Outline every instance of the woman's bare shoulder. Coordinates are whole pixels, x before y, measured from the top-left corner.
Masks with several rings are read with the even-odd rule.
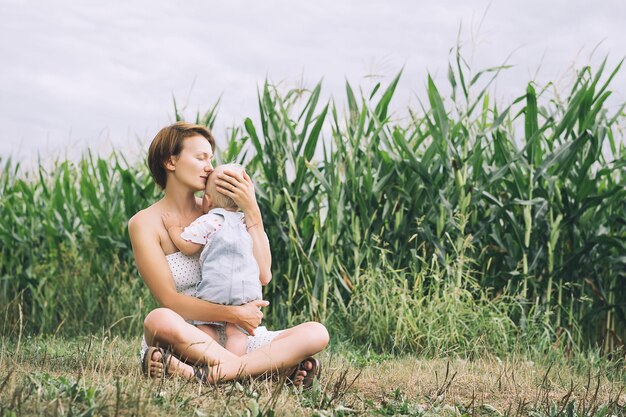
[[[133,229],[145,229],[154,231],[158,233],[164,231],[162,227],[162,221],[161,217],[164,211],[161,201],[159,201],[138,212],[128,220],[128,227],[131,234],[133,233]],[[202,201],[200,198],[196,198],[197,209],[199,213],[199,215],[202,214]]]
[[[147,227],[156,229],[156,225],[160,224],[161,220],[161,212],[158,207],[158,202],[138,212],[132,217],[128,220],[128,227],[132,234],[132,230],[137,227],[142,229]]]

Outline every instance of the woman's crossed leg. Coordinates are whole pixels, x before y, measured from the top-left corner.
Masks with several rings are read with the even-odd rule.
[[[167,346],[179,357],[170,356],[167,366],[167,374],[180,376],[186,378],[193,378],[195,374],[194,367],[188,364],[208,365],[210,369],[206,382],[228,381],[242,377],[253,377],[268,373],[286,373],[306,359],[324,349],[328,345],[329,337],[326,327],[316,322],[309,322],[284,330],[269,343],[243,356],[239,357],[228,351],[208,335],[196,327],[188,323],[179,315],[170,309],[158,308],[149,313],[144,322],[145,339],[149,346]],[[156,350],[149,359],[148,374],[153,377],[162,377],[165,371],[161,357],[161,352]],[[312,366],[309,361],[304,361],[304,368],[295,374],[295,385],[300,384]]]

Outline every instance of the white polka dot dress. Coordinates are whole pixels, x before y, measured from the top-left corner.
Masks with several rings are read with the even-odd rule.
[[[181,294],[195,296],[196,288],[197,284],[201,281],[201,265],[199,261],[199,255],[186,256],[181,252],[176,252],[165,257],[170,267],[173,278],[175,282],[176,291]],[[255,336],[249,336],[246,354],[272,341],[281,331],[269,331],[263,326],[259,326],[255,331]],[[144,337],[142,340],[141,359],[143,357],[148,348]],[[223,331],[223,327],[219,328]]]
[[[170,267],[173,278],[174,279],[177,292],[186,295],[195,296],[196,286],[201,280],[201,268],[199,262],[199,254],[190,256],[185,255],[181,252],[177,252],[166,256],[166,259]]]

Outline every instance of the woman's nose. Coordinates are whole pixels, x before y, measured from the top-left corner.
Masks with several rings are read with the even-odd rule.
[[[214,166],[213,168],[212,162],[209,161],[207,165],[205,167],[205,172],[210,173],[214,170]]]

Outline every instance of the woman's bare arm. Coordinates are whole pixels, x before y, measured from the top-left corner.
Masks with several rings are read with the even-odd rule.
[[[154,227],[154,218],[149,216],[148,213],[142,212],[134,216],[129,222],[129,232],[137,266],[144,281],[161,306],[171,309],[186,319],[209,321],[225,321],[237,324],[252,334],[264,315],[258,308],[270,304],[265,301],[259,300],[240,306],[227,306],[210,303],[197,298],[177,293],[170,269],[160,244],[158,232]],[[160,216],[155,219],[160,221]]]

